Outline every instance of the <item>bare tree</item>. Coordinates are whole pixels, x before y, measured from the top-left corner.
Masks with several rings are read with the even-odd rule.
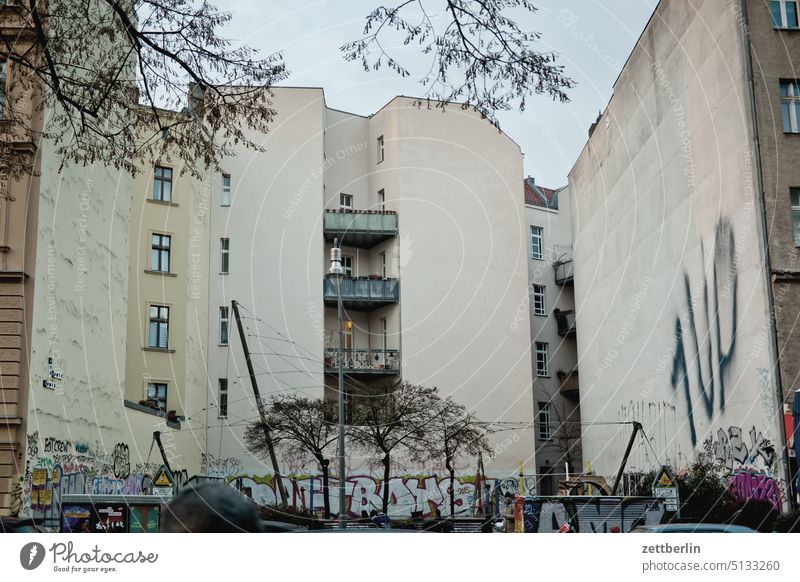
[[[535,13],[537,9],[530,0],[398,0],[376,8],[367,16],[362,38],[342,45],[346,60],[360,60],[365,70],[376,70],[385,66],[404,77],[412,73],[385,49],[389,40],[385,36],[394,32],[397,41],[404,45],[417,44],[432,60],[429,71],[423,74],[420,82],[425,88],[425,97],[438,101],[437,106],[444,109],[450,102],[461,102],[463,109],[472,106],[496,124],[496,112],[516,108],[524,110],[529,96],[545,94],[560,102],[568,101],[567,90],[574,86],[574,82],[563,74],[563,67],[557,64],[557,53],[536,51],[533,46],[541,37],[540,33],[523,31],[519,24],[507,14],[514,9]]]
[[[545,391],[555,422],[551,429],[551,443],[559,451],[561,463],[567,463],[571,468],[579,459],[579,451],[581,435],[581,427],[578,407],[569,405],[563,396],[554,396]]]
[[[451,516],[455,516],[455,495],[454,491],[455,471],[455,459],[462,455],[478,455],[481,451],[489,451],[484,425],[462,404],[455,402],[449,397],[441,401],[430,423],[430,434],[429,439],[434,447],[432,455],[445,460],[445,466],[449,474],[449,485],[448,490]]]
[[[4,35],[0,45],[0,58],[11,64],[8,73],[12,88],[5,103],[5,115],[17,132],[22,131],[35,143],[42,138],[52,139],[62,160],[85,165],[97,162],[134,173],[143,162],[155,158],[169,146],[195,175],[208,166],[216,168],[237,142],[256,150],[262,149],[249,132],[266,132],[273,115],[267,89],[287,76],[279,54],[258,58],[255,50],[245,46],[236,47],[219,33],[231,17],[206,0],[22,0],[2,6],[3,14],[18,23],[18,35]],[[30,94],[39,93],[42,97],[31,111]],[[190,86],[188,115],[173,115],[185,107]],[[1,153],[9,165],[13,158],[7,149]],[[20,166],[12,169],[30,171],[30,167]]]
[[[35,172],[34,155],[20,155],[20,143],[35,144],[50,138],[61,160],[84,165],[99,163],[134,173],[171,147],[189,171],[197,175],[207,168],[217,169],[236,143],[257,151],[263,148],[255,136],[265,133],[274,115],[269,88],[289,75],[279,52],[263,57],[246,45],[238,46],[220,34],[232,17],[208,0],[19,0],[0,4],[6,30],[0,43],[0,59],[8,64],[9,91],[3,94],[3,116],[11,122],[0,126],[0,165],[12,173]],[[347,60],[361,60],[367,70],[386,65],[404,76],[410,73],[383,50],[382,35],[393,29],[403,35],[405,44],[415,43],[434,59],[430,71],[422,80],[427,98],[468,103],[496,122],[495,112],[518,107],[524,110],[528,96],[542,93],[564,102],[573,81],[564,76],[554,53],[533,50],[540,34],[525,32],[507,13],[512,9],[537,10],[529,0],[407,0],[376,8],[366,18],[364,37],[341,47]],[[445,16],[443,22],[427,15],[438,8]],[[418,23],[409,11],[417,6]]]
[[[272,397],[267,413],[266,420],[274,441],[287,455],[301,459],[311,457],[319,464],[322,474],[323,483],[324,515],[326,519],[330,517],[329,479],[329,461],[326,450],[337,440],[338,432],[337,425],[330,421],[336,417],[335,403],[327,401],[291,395]],[[267,455],[268,447],[262,424],[260,420],[249,424],[245,431],[244,440],[248,450],[258,455]]]
[[[354,404],[353,423],[349,431],[353,443],[359,448],[370,453],[374,452],[380,455],[384,470],[383,479],[382,510],[385,514],[388,510],[390,469],[392,453],[403,451],[411,460],[424,460],[430,457],[431,452],[430,429],[430,421],[437,411],[439,399],[436,388],[428,388],[405,383],[394,385],[384,385],[378,393],[357,397]]]

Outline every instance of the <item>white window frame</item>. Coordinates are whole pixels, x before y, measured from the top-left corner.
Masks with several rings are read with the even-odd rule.
[[[154,167],[153,180],[153,185],[152,200],[159,202],[171,203],[174,184],[173,181],[174,173],[173,168],[167,166],[157,165]],[[169,193],[165,198],[164,193],[164,185],[169,183]],[[160,184],[158,197],[156,197],[156,193],[155,184],[158,182]]]
[[[154,381],[152,382],[148,382],[146,388],[145,401],[150,402],[154,401],[157,403],[161,402],[158,392],[159,392],[159,387],[163,387],[163,409],[159,403],[158,410],[166,414],[168,405],[168,401],[169,387],[167,382]],[[150,398],[151,390],[151,386],[154,390],[155,394],[155,399]]]
[[[796,80],[786,79],[780,81],[781,89],[785,84],[787,87],[787,96],[781,95],[781,117],[783,123],[783,108],[785,104],[789,103],[789,116],[790,128],[783,127],[785,133],[800,133],[800,119],[798,119],[798,105],[800,102],[800,81]]]
[[[547,342],[535,342],[535,347],[536,369],[537,377],[549,377],[548,347]]]
[[[222,237],[220,240],[220,274],[225,275],[229,274],[230,270],[230,238]]]
[[[800,222],[800,188],[794,188],[790,188],[790,201],[794,239],[794,246],[800,248],[800,234],[798,234]],[[795,203],[795,198],[797,198],[797,203]]]
[[[218,418],[227,418],[228,416],[228,378],[218,378]]]
[[[544,255],[543,252],[543,228],[538,226],[530,225],[530,249],[531,259],[536,260],[543,260]]]
[[[229,336],[230,328],[229,324],[230,320],[229,306],[220,306],[219,311],[219,346],[227,346],[229,343]]]
[[[533,308],[533,314],[536,316],[546,316],[546,289],[544,285],[533,283],[532,286]]]
[[[353,210],[353,195],[345,193],[340,193],[340,197],[339,206],[341,210]]]
[[[354,257],[351,255],[342,255],[342,260],[343,276],[348,277],[352,277],[353,273]]]
[[[385,149],[384,136],[382,135],[377,138],[377,163],[379,164],[385,160]]]
[[[537,418],[538,422],[538,434],[539,440],[548,441],[553,439],[551,414],[550,409],[550,403],[540,401],[538,404]]]
[[[381,212],[385,211],[385,189],[380,189],[377,193],[378,197],[378,201],[379,209]]]
[[[229,207],[231,204],[231,174],[222,174],[222,185],[221,202],[221,206],[225,207]]]
[[[151,236],[151,250],[150,271],[158,273],[170,273],[171,265],[171,235],[153,232]],[[164,259],[166,259],[166,268],[164,268]],[[153,252],[158,253],[154,256]],[[158,237],[158,243],[156,240]]]
[[[148,306],[148,331],[147,344],[148,348],[165,350],[169,348],[169,306],[153,304]],[[151,342],[151,330],[154,323],[156,326],[156,337],[155,346]],[[163,337],[164,342],[160,341]],[[154,315],[153,309],[156,310]]]
[[[770,0],[770,16],[773,23],[773,27],[780,29],[785,29],[794,30],[800,27],[800,7],[798,4],[798,0]],[[795,7],[795,16],[798,21],[798,26],[789,26],[788,21],[788,17],[787,4],[793,4]],[[775,23],[772,11],[773,6],[776,2],[780,4],[780,18],[781,20],[779,24]]]

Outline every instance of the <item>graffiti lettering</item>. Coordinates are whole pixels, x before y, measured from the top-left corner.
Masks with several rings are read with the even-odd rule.
[[[731,491],[735,498],[742,500],[753,499],[768,501],[777,513],[781,511],[781,506],[780,491],[778,485],[772,477],[762,474],[756,474],[745,471],[731,476]]]
[[[130,475],[130,463],[129,448],[127,444],[119,443],[115,445],[113,456],[113,472],[115,477],[124,479]]]

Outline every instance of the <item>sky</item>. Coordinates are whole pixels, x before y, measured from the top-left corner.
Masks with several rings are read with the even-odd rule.
[[[498,116],[502,130],[520,145],[525,156],[525,173],[545,187],[566,186],[568,173],[587,141],[589,127],[611,98],[614,82],[655,7],[658,0],[533,0],[539,10],[534,14],[514,12],[522,29],[542,33],[536,50],[559,53],[566,75],[578,84],[570,92],[570,103],[555,103],[545,96],[533,97],[524,112],[503,112]],[[359,62],[345,62],[339,49],[343,43],[361,37],[365,17],[381,0],[216,0],[218,8],[232,13],[232,21],[224,33],[229,38],[258,49],[265,55],[281,51],[291,75],[283,85],[324,87],[328,107],[364,115],[372,114],[398,94],[414,96],[424,93],[418,78],[428,70],[431,61],[417,49],[399,46],[386,48],[413,74],[403,79],[388,69],[366,72]],[[437,0],[426,0],[426,6],[435,11],[444,3]]]

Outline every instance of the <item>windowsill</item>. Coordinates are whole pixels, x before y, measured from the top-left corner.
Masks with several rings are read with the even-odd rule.
[[[176,351],[175,349],[163,348],[147,347],[143,347],[142,350],[145,351],[150,352],[171,353],[175,353]]]
[[[546,317],[549,315],[546,313],[534,313],[533,315],[537,317]]]
[[[229,275],[229,272],[219,272],[219,275]]]
[[[549,378],[552,376],[548,375],[543,375],[537,374],[537,378]]]
[[[221,204],[220,207],[224,208],[228,208],[232,205],[230,204]]]
[[[168,420],[163,412],[146,406],[144,406],[132,401],[124,400],[124,407],[132,409],[161,418],[165,420],[167,426],[176,429],[181,429],[181,425],[179,421],[172,421]]]
[[[773,30],[781,32],[788,31],[796,31],[794,32],[800,31],[800,27],[789,27],[777,26],[773,26]]]
[[[226,344],[220,343],[219,342],[218,347],[229,347],[229,343],[224,343]]]
[[[158,271],[148,270],[144,270],[145,273],[148,274],[164,276],[169,277],[177,277],[177,273]]]
[[[544,258],[542,257],[531,257],[531,260],[542,261],[544,261]]]
[[[151,203],[166,206],[177,207],[180,206],[176,203],[169,201],[156,200],[151,198],[147,198],[147,201]]]

